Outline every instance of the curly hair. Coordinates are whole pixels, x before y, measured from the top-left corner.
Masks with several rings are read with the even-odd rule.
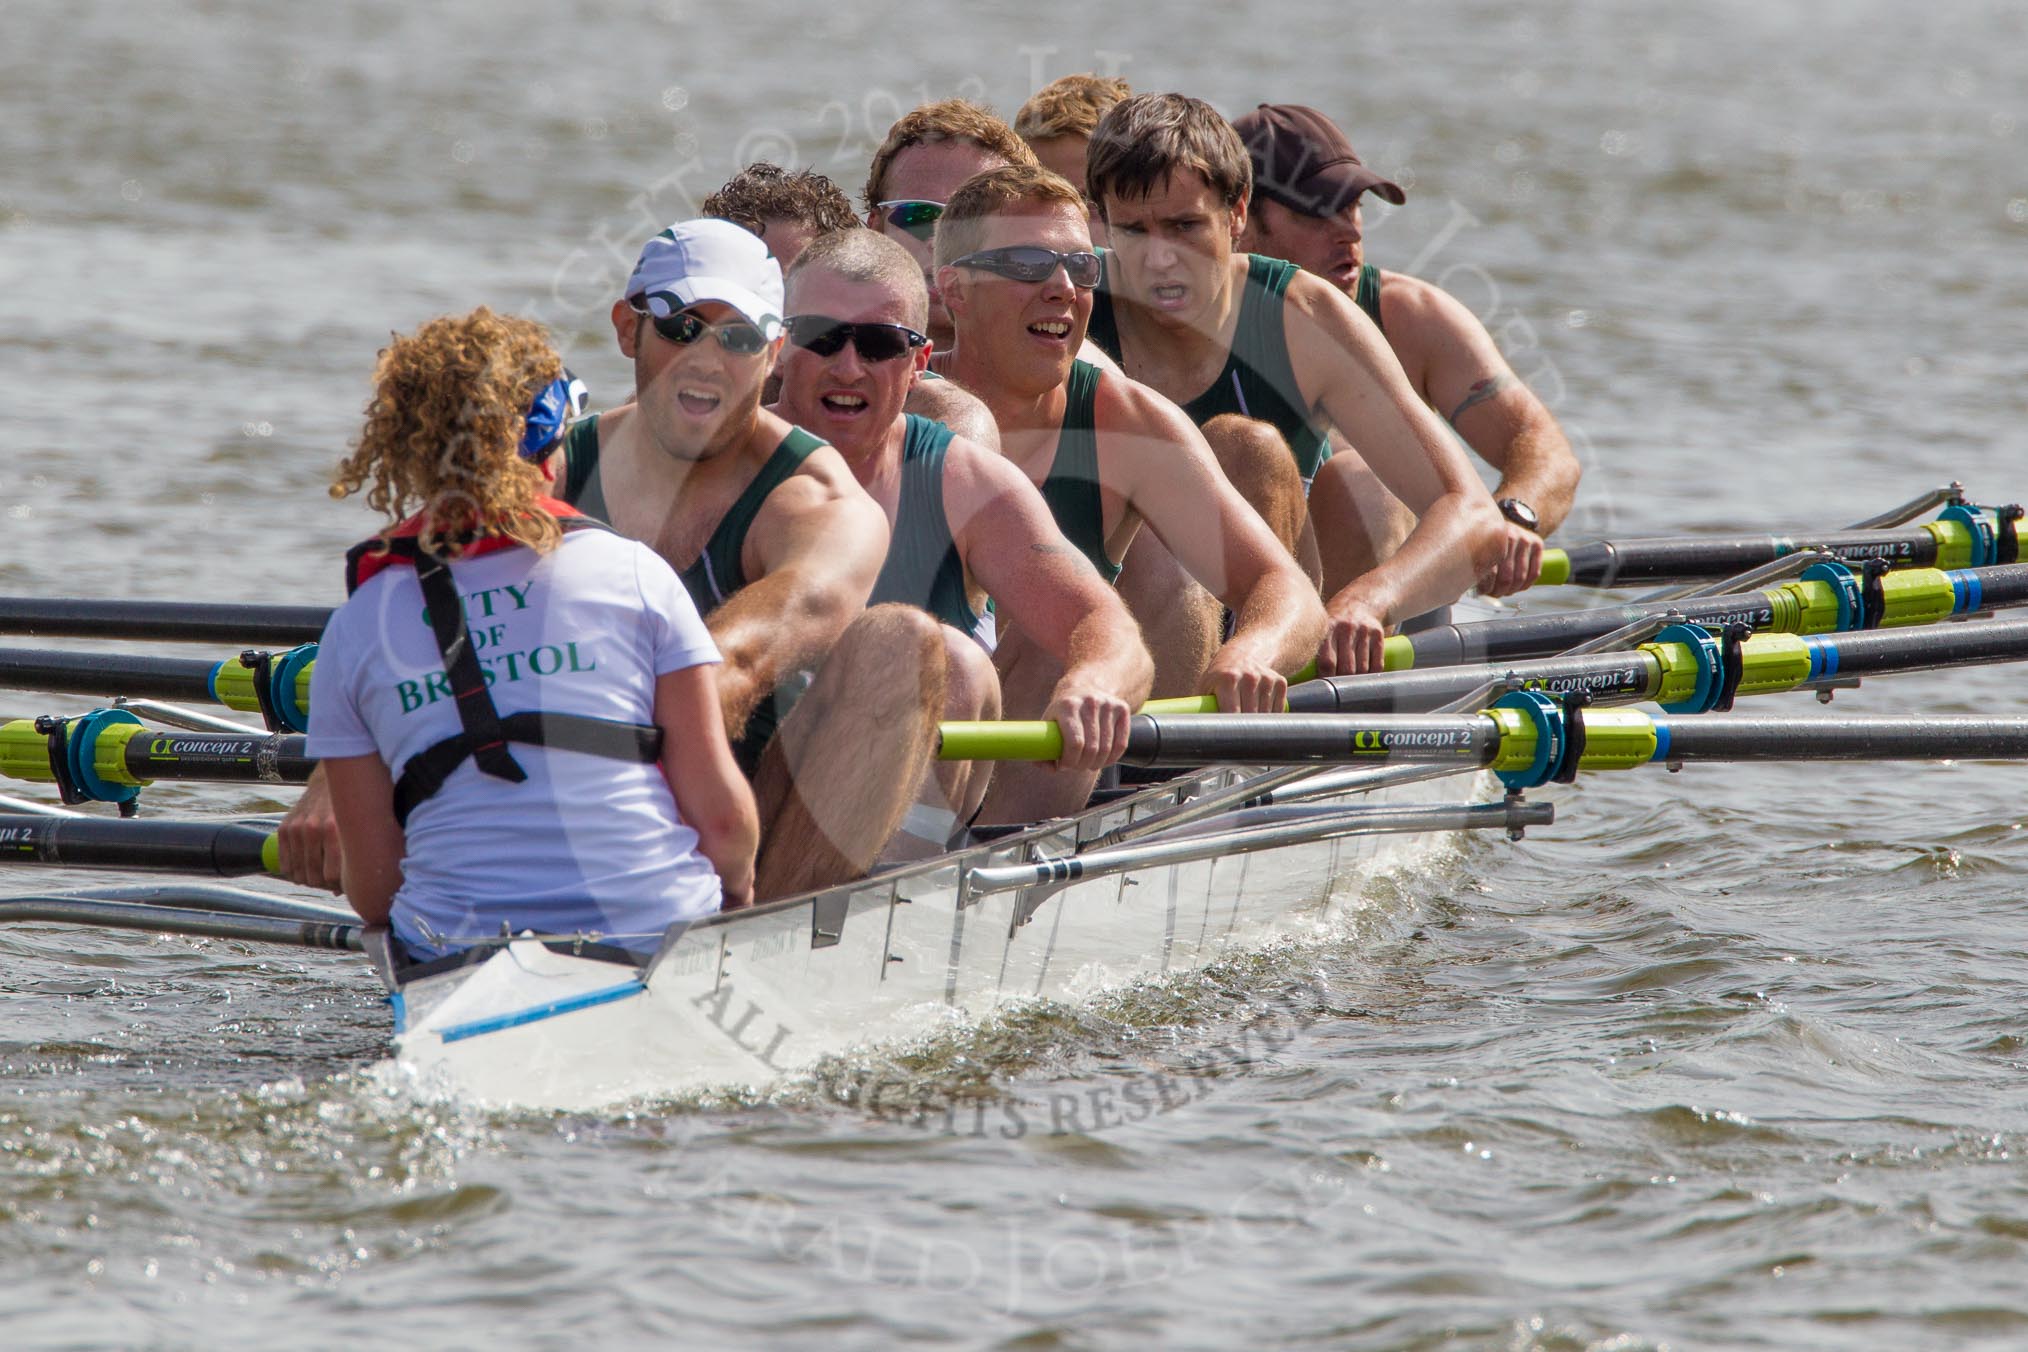
[[[457,558],[476,533],[501,534],[543,553],[562,538],[556,519],[537,504],[550,485],[539,469],[519,456],[531,403],[564,369],[541,324],[495,313],[483,306],[465,316],[432,319],[410,336],[397,336],[378,355],[366,421],[355,450],[338,467],[329,492],[342,499],[369,485],[367,502],[395,523],[420,510],[423,518],[419,544],[425,552],[445,560]]]
[[[819,235],[858,226],[860,222],[844,192],[829,177],[809,170],[791,172],[770,162],[758,161],[741,170],[703,201],[700,215],[730,220],[759,235],[770,221],[785,220],[803,224]]]
[[[1012,126],[1018,135],[1030,142],[1064,136],[1090,136],[1107,110],[1134,94],[1126,80],[1086,73],[1062,76],[1032,95],[1017,113]]]

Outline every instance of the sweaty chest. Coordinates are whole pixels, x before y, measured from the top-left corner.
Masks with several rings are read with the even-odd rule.
[[[702,476],[691,476],[688,481],[673,484],[650,476],[631,474],[618,458],[603,467],[604,489],[611,523],[621,534],[648,544],[679,572],[694,563],[705,550],[738,497],[737,485],[721,486],[700,481]]]

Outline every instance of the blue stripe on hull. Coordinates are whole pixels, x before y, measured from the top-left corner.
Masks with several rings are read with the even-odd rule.
[[[532,1023],[584,1009],[610,1003],[644,993],[646,987],[636,979],[621,984],[505,1014],[471,1021],[442,1030],[439,1035],[444,1043],[449,1043]]]

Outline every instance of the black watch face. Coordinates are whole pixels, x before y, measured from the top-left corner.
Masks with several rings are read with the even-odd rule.
[[[1539,521],[1537,515],[1529,505],[1518,499],[1506,498],[1500,500],[1496,504],[1506,519],[1529,530],[1537,529]]]

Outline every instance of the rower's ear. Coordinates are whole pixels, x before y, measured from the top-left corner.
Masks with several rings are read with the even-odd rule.
[[[1248,201],[1242,197],[1230,207],[1231,235],[1234,246],[1237,248],[1245,234],[1248,221]]]
[[[623,300],[618,300],[612,306],[611,315],[620,352],[625,357],[633,360],[637,355],[642,316]]]
[[[959,314],[968,297],[965,270],[948,265],[937,268],[935,276],[937,297],[954,317]]]

